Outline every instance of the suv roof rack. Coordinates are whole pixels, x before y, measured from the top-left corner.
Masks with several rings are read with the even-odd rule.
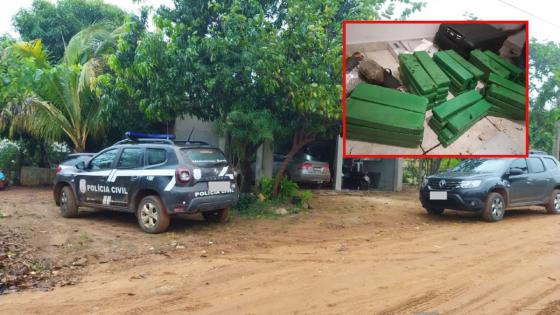
[[[531,151],[530,149],[529,154],[538,155],[548,155],[548,153],[544,151],[532,150]]]
[[[184,143],[186,145],[191,144],[204,145],[209,146],[210,144],[204,141],[200,141],[186,140],[174,140],[174,143]]]
[[[172,140],[164,139],[160,139],[142,138],[127,138],[129,139],[124,139],[119,141],[112,145],[117,145],[129,143],[154,143],[169,144],[174,145],[174,143]]]
[[[176,138],[174,134],[149,134],[127,131],[125,134],[126,138],[115,143],[115,145],[134,142],[155,143],[161,143],[174,144],[172,140]]]

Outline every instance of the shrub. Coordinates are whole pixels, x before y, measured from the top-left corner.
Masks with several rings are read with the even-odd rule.
[[[15,179],[13,177],[17,170],[17,158],[19,151],[19,146],[14,142],[9,141],[4,139],[5,140],[0,140],[0,168],[9,179],[11,180]]]

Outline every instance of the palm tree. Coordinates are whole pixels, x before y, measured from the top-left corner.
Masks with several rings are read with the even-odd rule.
[[[61,64],[53,66],[48,63],[47,55],[42,46],[41,40],[29,43],[17,43],[12,47],[14,52],[21,58],[31,59],[36,68],[33,87],[27,95],[6,105],[0,114],[0,125],[10,122],[10,132],[16,129],[24,130],[34,135],[50,140],[58,140],[66,138],[71,142],[76,152],[84,151],[88,136],[97,136],[103,131],[103,124],[100,116],[102,109],[95,94],[95,85],[96,77],[103,71],[104,55],[114,47],[117,37],[120,33],[120,29],[112,32],[102,25],[94,25],[76,34],[69,42],[66,48],[65,55]]]

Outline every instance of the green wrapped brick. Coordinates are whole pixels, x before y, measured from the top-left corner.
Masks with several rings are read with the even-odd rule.
[[[441,51],[434,54],[434,61],[439,65],[441,69],[447,72],[460,84],[466,86],[474,80],[474,76],[462,66],[453,59],[444,51]]]
[[[406,133],[407,132],[411,133],[415,131],[419,132],[423,128],[424,114],[409,111],[395,108],[375,103],[367,102],[351,98],[347,100],[346,115],[346,119],[347,123],[375,128],[385,128],[389,130]]]
[[[473,121],[477,121],[484,117],[487,113],[491,106],[487,101],[482,99],[465,109],[450,117],[448,121],[447,127],[454,133],[459,133],[463,132],[471,125]]]
[[[526,99],[525,95],[522,95],[514,92],[501,86],[495,85],[491,85],[487,90],[486,94],[488,98],[489,97],[494,98],[511,105],[516,107],[524,109],[526,106]]]
[[[348,139],[360,140],[361,141],[373,142],[390,145],[395,145],[405,147],[412,147],[410,148],[418,147],[422,142],[422,136],[412,136],[396,132],[389,132],[385,130],[375,128],[371,128],[357,125],[347,124],[346,129],[346,135]]]
[[[488,56],[488,55],[477,49],[471,51],[470,56],[470,61],[476,66],[485,72],[484,78],[487,79],[490,73],[494,73],[504,78],[511,78],[512,76],[510,72],[505,68],[501,65]]]
[[[488,115],[492,116],[499,117],[516,120],[525,120],[526,118],[525,113],[522,114],[518,113],[514,113],[503,110],[501,108],[493,106],[488,112]]]
[[[407,147],[417,147],[423,140],[425,114],[428,104],[428,98],[374,85],[359,83],[346,102],[346,138]]]
[[[514,112],[521,113],[524,115],[526,108],[524,107],[515,106],[496,98],[486,95],[485,99],[495,106],[501,108],[502,110],[514,113]]]
[[[493,52],[489,50],[488,50],[484,53],[493,60],[508,70],[511,74],[511,78],[514,80],[519,80],[519,79],[524,77],[524,70],[510,63],[505,59],[499,56]]]
[[[396,108],[423,114],[427,111],[427,101],[423,98],[416,95],[401,92],[397,90],[377,86],[364,83],[359,83],[351,94],[351,98],[385,105]]]
[[[472,64],[455,51],[453,50],[446,50],[445,52],[453,59],[474,76],[476,80],[482,80],[484,76],[484,72]]]
[[[427,52],[423,51],[418,51],[413,53],[420,64],[428,74],[438,89],[442,88],[447,89],[450,83],[449,78],[445,74],[439,67],[430,57]]]
[[[399,61],[401,68],[401,72],[404,71],[405,75],[407,75],[410,81],[414,83],[420,93],[425,94],[434,92],[436,87],[433,81],[428,74],[417,60],[412,54],[399,54]]]
[[[433,108],[432,112],[434,116],[441,121],[446,120],[454,114],[466,108],[482,99],[482,95],[475,90],[471,90],[455,97]]]
[[[525,86],[519,85],[514,82],[499,76],[493,73],[490,73],[487,84],[490,85],[497,84],[495,85],[501,86],[521,95],[525,95],[526,94],[526,90]]]
[[[438,139],[443,146],[446,147],[453,143],[456,140],[477,122],[488,114],[488,111],[492,106],[486,101],[482,99],[464,111],[460,112],[460,114],[453,116],[446,127],[441,130],[438,134]]]
[[[430,109],[432,104],[436,98],[437,94],[434,90],[434,92],[426,93],[422,93],[419,89],[419,88],[414,81],[413,81],[405,74],[406,75],[401,75],[401,79],[403,83],[409,90],[411,92],[414,94],[423,96],[427,98],[429,102],[428,107]],[[406,70],[402,69],[401,71],[404,71],[406,74]]]

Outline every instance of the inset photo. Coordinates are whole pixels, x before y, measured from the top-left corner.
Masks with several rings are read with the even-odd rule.
[[[343,98],[344,114],[343,119],[344,157],[445,157],[456,156],[485,157],[526,156],[528,152],[528,58],[528,21],[517,21],[345,21],[343,41]]]

